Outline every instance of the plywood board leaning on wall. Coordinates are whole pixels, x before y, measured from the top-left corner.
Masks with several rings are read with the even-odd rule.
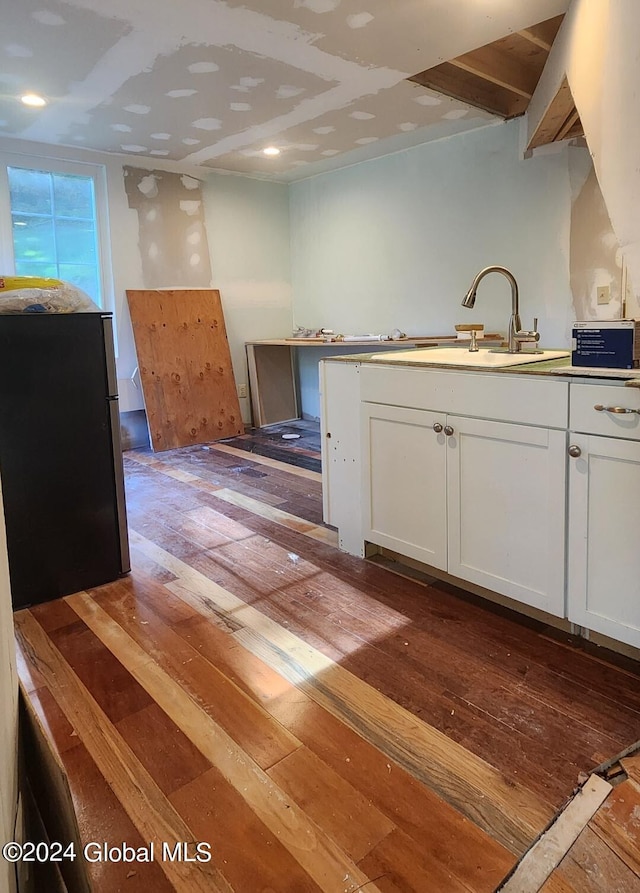
[[[150,439],[154,452],[221,439],[244,433],[219,291],[214,289],[165,290],[126,290],[137,353]]]

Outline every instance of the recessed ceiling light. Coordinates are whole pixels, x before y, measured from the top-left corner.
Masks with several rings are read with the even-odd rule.
[[[42,96],[32,93],[28,93],[21,96],[20,98],[23,104],[33,107],[42,107],[46,105],[47,101]]]
[[[280,154],[280,149],[274,146],[269,146],[269,147],[264,148],[263,153],[268,156],[276,156]]]

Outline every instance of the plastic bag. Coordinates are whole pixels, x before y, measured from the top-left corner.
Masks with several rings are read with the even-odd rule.
[[[83,290],[72,284],[58,279],[23,276],[0,276],[0,314],[27,313],[51,313],[97,312],[101,310]]]

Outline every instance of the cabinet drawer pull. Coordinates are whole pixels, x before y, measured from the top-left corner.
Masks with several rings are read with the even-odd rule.
[[[441,423],[437,422],[433,424],[433,428],[434,432],[440,434],[443,430],[443,426]]]
[[[454,433],[454,428],[448,425],[444,427],[444,432],[447,437],[452,436]]]
[[[568,452],[571,457],[576,458],[580,457],[582,452],[580,447],[576,445],[569,445]]]
[[[617,414],[640,414],[640,410],[631,408],[627,408],[618,406],[612,406],[606,407],[601,404],[594,405],[594,409],[599,412],[605,412]]]

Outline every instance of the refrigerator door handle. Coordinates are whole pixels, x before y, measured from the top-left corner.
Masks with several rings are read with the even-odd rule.
[[[130,572],[130,555],[128,537],[124,480],[120,426],[119,402],[117,397],[108,400],[110,416],[114,471],[114,479],[118,520],[118,527],[120,546],[121,568],[122,573]]]
[[[107,382],[107,395],[110,397],[118,397],[117,374],[114,351],[113,324],[112,316],[102,316],[105,351]]]

